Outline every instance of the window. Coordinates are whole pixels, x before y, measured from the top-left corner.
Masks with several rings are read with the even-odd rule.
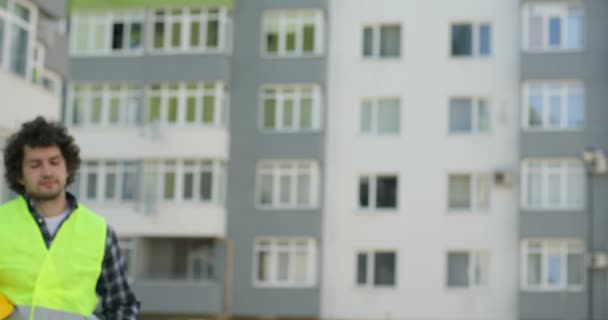
[[[106,126],[112,127],[119,126],[135,126],[139,121],[141,110],[141,90],[138,86],[129,84],[79,84],[70,86],[68,97],[68,105],[66,118],[69,125],[76,127],[83,127]]]
[[[287,57],[294,56],[301,56],[320,55],[323,51],[322,45],[324,29],[322,12],[315,10],[291,10],[287,11],[269,11],[264,14],[263,29],[264,27],[264,54],[271,56]]]
[[[33,53],[33,57],[31,65],[32,70],[31,74],[33,83],[40,83],[41,79],[41,74],[44,69],[44,62],[45,58],[46,50],[45,46],[41,43],[37,41],[34,47]]]
[[[36,30],[37,12],[36,8],[24,2],[16,0],[2,0],[0,3],[0,69],[7,70],[27,79],[32,77],[34,54],[34,48],[32,39],[36,39]]]
[[[398,58],[401,54],[401,25],[397,24],[386,24],[388,25],[367,26],[363,27],[363,51],[362,53],[364,58],[372,58],[376,57],[383,58]]]
[[[374,251],[372,252],[358,252],[356,255],[356,283],[358,286],[371,287],[396,287],[397,255],[395,251]]]
[[[490,206],[491,177],[487,174],[448,174],[448,209],[451,211],[475,211],[488,210]]]
[[[193,280],[210,280],[215,279],[216,275],[215,266],[215,259],[213,249],[212,247],[201,247],[194,250],[190,250],[188,253],[187,274],[187,278]]]
[[[156,10],[153,13],[153,18],[152,29],[149,36],[149,47],[152,52],[190,52],[194,51],[199,52],[219,52],[224,49],[226,41],[226,26],[228,23],[228,17],[226,8],[174,8],[176,9]]]
[[[398,135],[400,131],[400,102],[399,98],[380,98],[376,99],[363,99],[361,104],[360,121],[360,133],[367,135]]]
[[[36,42],[34,47],[32,60],[31,67],[31,78],[32,82],[39,85],[55,95],[61,95],[62,79],[60,75],[50,70],[46,69],[44,64],[46,52],[45,46],[40,42]],[[1,42],[0,45],[1,48]]]
[[[285,85],[274,85],[272,86],[266,86],[262,89],[261,128],[264,130],[278,132],[289,132],[312,131],[320,129],[321,106],[320,87],[315,85],[299,85],[295,86]]]
[[[315,240],[310,238],[259,238],[255,240],[254,249],[254,284],[258,286],[293,287],[313,287],[316,282],[316,267],[317,245]]]
[[[317,162],[311,161],[263,161],[258,166],[258,198],[257,202],[259,206],[273,208],[314,208],[318,206],[319,170]]]
[[[492,40],[491,24],[485,23],[476,24],[470,23],[456,23],[451,26],[452,41],[451,46],[451,53],[453,57],[458,57],[487,56],[491,55],[492,47],[491,38]]]
[[[567,290],[582,291],[583,287],[586,269],[585,260],[585,253],[582,241],[570,240],[527,240],[522,243],[522,277],[521,282],[523,290]]]
[[[524,109],[522,113],[523,117],[523,128],[528,129],[549,130],[582,129],[584,124],[585,102],[585,91],[582,82],[529,82],[524,85],[523,95],[524,93],[523,103]]]
[[[144,194],[145,201],[160,201],[170,203],[220,203],[223,201],[225,192],[226,166],[224,162],[212,160],[179,159],[181,160],[148,160],[144,162],[144,183],[146,187]]]
[[[487,253],[470,251],[449,251],[447,254],[447,288],[475,288],[487,286],[489,273],[489,257]]]
[[[569,159],[556,159],[552,160],[527,160],[523,162],[522,175],[522,206],[529,209],[582,209],[584,205],[585,183],[585,171],[583,165],[579,160]]]
[[[127,276],[130,281],[134,280],[135,268],[135,243],[136,245],[135,239],[119,239],[119,245],[120,251],[124,264],[124,269]]]
[[[359,208],[363,210],[396,210],[398,203],[398,175],[361,175],[359,178]]]
[[[207,202],[220,203],[224,200],[226,177],[226,166],[224,162],[209,160],[147,160],[143,162],[143,168],[141,162],[128,160],[124,161],[112,160],[89,160],[83,162],[74,182],[70,187],[70,191],[88,201],[119,202],[134,202],[141,199],[148,205],[153,205],[147,201],[173,202],[186,203],[191,202],[196,203]],[[139,179],[143,173],[143,181]],[[140,187],[143,191],[140,197]]]
[[[103,55],[120,53],[121,54],[134,54],[141,53],[143,47],[144,19],[145,15],[143,11],[123,11],[121,12],[76,12],[72,17],[71,23],[74,27],[72,28],[71,51],[73,55]]]
[[[584,29],[585,17],[583,9],[577,5],[566,5],[529,4],[524,6],[523,17],[523,50],[530,51],[573,50],[582,49],[584,45]]]
[[[222,126],[222,107],[224,103],[224,87],[221,83],[209,82],[207,83],[174,83],[152,84],[148,87],[147,94],[146,123],[149,124],[157,123],[170,126]]]
[[[490,126],[491,118],[487,99],[481,98],[450,98],[449,115],[449,133],[485,133],[490,131]]]
[[[139,186],[139,173],[137,161],[122,161],[114,160],[104,161],[88,160],[83,162],[74,182],[70,189],[75,195],[91,201],[120,202],[132,202],[136,200]]]

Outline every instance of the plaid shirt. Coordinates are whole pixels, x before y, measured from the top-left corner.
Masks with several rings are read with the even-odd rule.
[[[129,285],[125,271],[123,258],[120,251],[116,234],[108,224],[107,230],[106,243],[101,275],[98,280],[96,289],[97,295],[101,297],[102,314],[105,319],[120,320],[130,320],[135,319],[139,311],[140,304],[137,300]],[[50,233],[42,216],[36,211],[35,207],[28,197],[24,196],[28,205],[29,210],[35,220],[39,226],[47,247],[49,248],[54,238]],[[66,195],[68,206],[68,217],[78,206],[76,198],[66,191]]]

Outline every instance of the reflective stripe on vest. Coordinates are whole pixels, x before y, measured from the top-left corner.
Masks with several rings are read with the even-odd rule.
[[[41,307],[37,307],[35,310],[34,319],[39,320],[77,320],[90,319],[88,317],[78,314],[55,310]],[[8,319],[13,320],[29,320],[30,318],[31,306],[19,305],[11,315]]]
[[[69,215],[57,232],[50,248],[47,249],[39,227],[28,210],[26,202],[22,197],[18,198],[0,206],[0,259],[0,291],[15,305],[34,305],[34,319],[45,319],[37,314],[37,309],[42,308],[89,317],[94,310],[98,302],[95,290],[101,270],[105,249],[107,226],[104,219],[96,215],[81,205]]]

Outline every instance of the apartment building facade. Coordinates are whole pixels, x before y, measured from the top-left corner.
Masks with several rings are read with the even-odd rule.
[[[234,20],[235,31],[231,70],[230,150],[228,195],[226,205],[229,213],[227,235],[234,242],[233,316],[253,316],[319,318],[321,268],[323,185],[325,171],[324,142],[326,127],[326,63],[328,52],[328,1],[316,0],[303,2],[278,0],[260,1],[241,0],[236,2]]]
[[[303,6],[295,1],[192,1],[175,2],[125,1],[120,3],[85,1],[73,1],[71,6],[70,81],[63,118],[80,143],[85,160],[72,190],[91,208],[106,217],[119,233],[133,287],[143,303],[142,317],[260,316],[318,317],[321,223],[325,56],[325,1],[316,1]],[[228,185],[227,174],[233,177]]]
[[[229,152],[228,109],[230,34],[232,11],[232,1],[192,1],[174,2],[123,1],[119,2],[85,1],[71,1],[70,82],[63,118],[81,147],[83,162],[77,179],[71,189],[88,207],[104,216],[119,234],[128,273],[135,291],[142,303],[142,317],[169,315],[216,315],[224,312],[226,213],[225,199],[227,162]]]
[[[549,2],[521,1],[520,5],[521,17],[521,56],[520,63],[521,116],[520,145],[521,184],[519,234],[521,250],[519,309],[519,319],[605,319],[608,315],[607,266],[607,215],[605,161],[603,154],[608,149],[606,120],[606,88],[608,76],[605,59],[608,46],[602,34],[606,31],[605,17],[608,7],[603,1],[553,1]]]
[[[604,103],[606,82],[604,24],[607,7],[602,1],[467,1],[387,1],[266,0],[100,1],[75,0],[70,9],[70,79],[62,117],[81,145],[85,160],[73,192],[118,229],[132,283],[143,304],[143,317],[188,318],[222,315],[238,318],[426,319],[604,319],[607,315],[608,284],[604,255],[608,249],[605,180],[600,150],[607,150]],[[583,162],[582,152],[593,146],[596,164]]]
[[[468,1],[464,3],[449,1],[382,1],[382,5],[369,1],[331,1],[332,18],[329,69],[329,91],[326,200],[324,211],[324,241],[322,301],[322,319],[516,319],[518,267],[516,186],[512,177],[517,174],[518,83],[518,54],[512,48],[518,45],[518,35],[513,26],[519,20],[517,6],[510,1]]]
[[[65,1],[55,1],[49,4],[45,1],[13,0],[2,0],[0,4],[0,90],[2,113],[0,120],[0,147],[3,147],[5,139],[25,121],[31,120],[37,115],[42,115],[55,120],[59,120],[64,80],[67,74],[67,36],[65,26]],[[0,200],[7,200],[14,195],[3,182],[0,186]]]

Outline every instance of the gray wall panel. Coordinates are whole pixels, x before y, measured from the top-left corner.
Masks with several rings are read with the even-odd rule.
[[[229,213],[228,220],[228,236],[235,241],[234,315],[295,316],[318,317],[320,310],[320,293],[318,284],[312,288],[293,288],[287,289],[254,287],[253,282],[253,243],[257,236],[313,237],[321,242],[323,165],[324,149],[324,130],[310,133],[267,133],[259,131],[260,115],[260,90],[264,84],[286,84],[309,83],[319,84],[323,90],[325,86],[326,68],[325,54],[319,57],[295,58],[265,58],[261,53],[263,13],[267,10],[298,8],[312,8],[326,11],[326,1],[264,0],[259,1],[237,0],[235,6],[235,38],[231,71],[231,138],[227,208]],[[318,161],[321,169],[319,188],[320,204],[318,208],[307,210],[261,210],[256,207],[256,165],[261,160],[275,160],[280,159],[308,159]],[[321,273],[319,250],[317,276]],[[322,105],[322,119],[328,106]]]
[[[553,292],[549,293],[541,292],[521,292],[519,307],[521,320],[567,319],[570,320],[582,320],[587,318],[585,313],[587,301],[584,293],[570,292]]]
[[[227,81],[229,77],[229,57],[222,55],[199,55],[189,54],[187,55],[152,55],[128,57],[92,57],[88,58],[80,57],[71,59],[71,71],[72,81],[76,82],[99,81],[134,81],[145,82],[164,81],[168,82],[191,81]]]
[[[585,12],[585,45],[582,51],[543,53],[521,53],[521,80],[580,80],[584,82],[586,104],[585,115],[585,125],[581,131],[571,132],[522,132],[520,142],[520,155],[522,159],[532,157],[578,157],[584,148],[590,146],[601,148],[608,153],[608,84],[608,38],[604,35],[608,29],[608,2],[601,0],[587,0],[582,2]],[[539,237],[576,237],[589,244],[589,210],[594,214],[592,251],[608,250],[608,176],[595,176],[590,179],[592,195],[587,194],[588,207],[579,212],[527,212],[523,209],[520,216],[520,238]],[[588,319],[588,283],[581,293],[524,292],[520,293],[520,319]],[[594,319],[604,319],[608,317],[608,279],[605,271],[596,271],[593,280]],[[553,2],[524,0],[523,3],[533,3],[542,2],[571,4],[566,1]]]

